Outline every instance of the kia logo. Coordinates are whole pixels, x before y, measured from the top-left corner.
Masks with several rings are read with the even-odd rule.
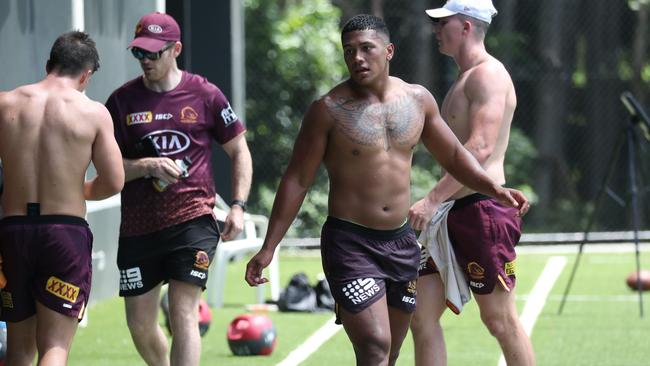
[[[144,137],[150,136],[160,152],[164,156],[171,155],[179,153],[187,149],[190,144],[190,140],[189,136],[182,132],[174,130],[158,130],[145,135]]]
[[[161,26],[153,24],[152,24],[147,27],[147,28],[150,32],[158,34],[158,33],[162,33],[163,30]]]

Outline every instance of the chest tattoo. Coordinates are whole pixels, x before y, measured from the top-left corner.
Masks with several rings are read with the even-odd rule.
[[[386,103],[372,103],[365,101],[360,102],[353,99],[339,98],[326,98],[327,109],[336,121],[337,129],[355,143],[366,146],[381,145],[387,152],[394,145],[405,145],[414,143],[413,139],[419,131],[423,120],[421,107],[415,97],[406,95]]]

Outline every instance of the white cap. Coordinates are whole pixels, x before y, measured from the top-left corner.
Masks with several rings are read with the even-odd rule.
[[[459,13],[486,22],[490,24],[493,17],[496,16],[497,12],[496,8],[492,5],[492,0],[448,0],[443,7],[434,9],[429,9],[425,11],[428,16],[432,18],[441,18],[451,16]]]

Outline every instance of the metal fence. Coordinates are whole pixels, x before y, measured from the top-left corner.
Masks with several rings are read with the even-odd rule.
[[[625,147],[615,148],[631,118],[620,101],[621,92],[630,90],[644,108],[650,101],[650,65],[646,59],[650,33],[648,29],[648,0],[597,1],[591,0],[493,0],[499,13],[492,23],[486,41],[489,52],[501,60],[511,73],[518,94],[518,104],[513,123],[514,130],[507,158],[508,185],[524,188],[534,199],[535,205],[525,220],[527,232],[581,231],[590,217],[595,217],[594,231],[630,230],[632,217],[629,160]],[[252,211],[268,215],[278,181],[286,164],[303,114],[311,102],[346,76],[339,47],[338,31],[343,22],[356,13],[373,13],[386,19],[396,48],[396,55],[391,64],[391,73],[409,82],[425,85],[440,102],[456,76],[456,67],[451,59],[439,53],[424,9],[441,6],[442,0],[241,0],[245,10],[246,95],[246,119],[255,167],[255,176],[251,205]],[[40,78],[49,47],[55,35],[70,28],[71,4],[85,4],[85,27],[97,40],[101,48],[121,52],[102,52],[102,70],[88,92],[93,99],[105,100],[109,92],[124,81],[140,73],[136,65],[124,51],[134,24],[141,14],[160,7],[161,0],[133,1],[0,1],[0,44],[11,51],[0,55],[0,66],[10,71],[0,81],[2,91]],[[326,212],[327,187],[325,174],[321,172],[301,211],[293,232],[294,236],[315,236]],[[649,142],[637,131],[636,178],[641,229],[649,230],[650,206],[647,201],[650,164]],[[436,172],[435,162],[420,148],[413,160],[417,171]],[[435,183],[435,178],[413,174],[414,197],[421,195]],[[613,172],[600,208],[594,214],[594,204],[610,165]],[[620,150],[619,158],[609,165],[612,155]]]
[[[501,60],[512,75],[519,102],[513,121],[514,132],[507,158],[508,185],[522,187],[534,198],[534,205],[525,222],[527,232],[573,232],[583,230],[589,218],[594,217],[593,231],[630,231],[632,214],[629,157],[625,145],[618,149],[616,143],[624,134],[631,117],[620,101],[621,93],[629,89],[643,107],[650,98],[650,64],[645,60],[649,34],[647,23],[647,2],[575,0],[493,0],[499,13],[492,23],[486,39],[488,51]],[[444,1],[404,0],[331,0],[340,11],[339,25],[356,13],[372,13],[386,19],[397,54],[391,62],[391,73],[409,82],[425,85],[440,103],[456,76],[456,66],[450,58],[439,54],[430,23],[424,13],[424,9],[442,6]],[[275,113],[265,112],[264,121],[287,129],[287,140],[295,137],[303,113],[316,95],[313,91],[284,97],[281,92],[269,94],[261,85],[260,63],[268,61],[257,57],[247,60],[247,110],[254,154],[265,151],[260,136],[255,129],[261,117],[252,112],[262,101],[272,99],[277,106]],[[650,208],[646,199],[649,189],[650,143],[637,128],[634,134],[638,148],[635,154],[638,213],[641,229],[650,230]],[[274,152],[273,157],[279,164],[263,162],[255,167],[256,181],[263,181],[268,177],[279,177],[289,154]],[[315,215],[327,205],[322,193],[315,193],[307,198],[307,209]],[[267,210],[274,187],[269,183],[267,193],[256,191],[253,197],[258,210]],[[259,43],[254,34],[249,34],[252,9],[247,7],[247,47],[273,47]],[[425,170],[431,170],[435,164],[419,150],[414,161]],[[280,12],[302,3],[322,3],[317,0],[279,2],[275,9]],[[288,99],[302,103],[302,107],[288,110],[284,101]],[[613,172],[605,190],[603,182],[610,165]],[[605,191],[599,208],[595,209],[598,194]],[[268,19],[255,16],[258,26]],[[343,62],[339,53],[331,64]],[[422,191],[429,188],[433,181],[429,185],[413,187]],[[310,221],[303,211],[301,221]],[[612,158],[617,151],[621,152],[616,160]],[[275,79],[276,85],[282,85],[283,81]]]

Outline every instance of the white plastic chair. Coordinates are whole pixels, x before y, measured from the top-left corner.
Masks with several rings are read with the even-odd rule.
[[[223,295],[226,281],[227,265],[231,259],[239,257],[246,253],[259,250],[262,245],[268,223],[268,219],[264,216],[244,213],[244,229],[237,239],[228,241],[223,241],[218,244],[207,286],[207,292],[208,304],[212,307],[223,307]],[[273,259],[268,268],[269,274],[269,280],[271,288],[271,300],[278,300],[280,294],[278,249],[277,248]],[[221,197],[217,195],[214,211],[217,221],[224,222],[230,208]],[[264,303],[266,284],[257,286],[256,290],[257,296],[257,302],[260,304]],[[242,276],[236,280],[244,281],[242,272]]]

